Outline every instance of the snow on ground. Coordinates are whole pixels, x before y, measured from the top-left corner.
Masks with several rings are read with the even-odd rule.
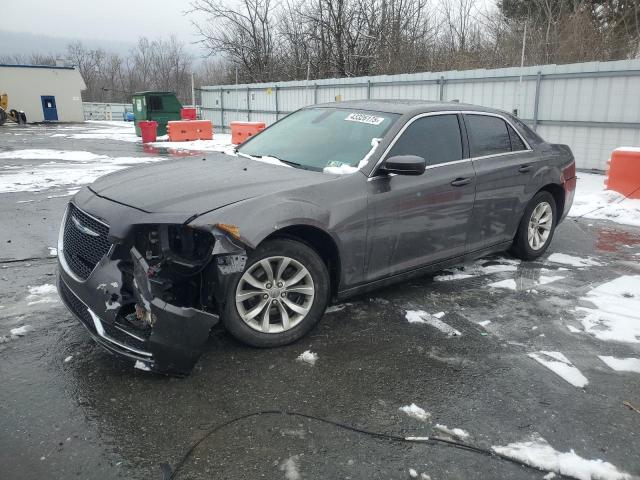
[[[13,158],[39,160],[46,157],[45,152],[51,152],[52,158],[61,160],[32,165],[3,165],[0,169],[0,193],[17,192],[31,192],[66,186],[77,186],[91,183],[100,176],[128,167],[145,163],[167,160],[167,158],[153,157],[112,157],[97,155],[83,151],[29,150],[15,150],[3,153],[3,155],[8,154],[8,158]]]
[[[520,260],[502,258],[495,262],[484,259],[455,268],[444,270],[445,273],[434,277],[433,281],[447,281],[458,280],[504,272],[513,272],[517,270]]]
[[[444,316],[444,312],[439,312],[432,315],[422,310],[407,310],[405,316],[405,317],[409,323],[416,323],[427,324],[439,330],[449,336],[460,336],[463,334],[439,319]]]
[[[26,335],[28,332],[33,330],[33,328],[29,325],[23,325],[23,326],[11,329],[10,331],[10,335],[20,337]]]
[[[49,256],[53,257],[57,256],[57,248],[53,247],[47,247],[49,251]]]
[[[26,298],[28,305],[32,305],[44,303],[57,303],[59,300],[56,287],[51,284],[44,284],[46,285],[34,286],[29,286],[28,289],[29,293]]]
[[[214,133],[212,140],[200,140],[181,142],[159,141],[146,144],[152,147],[159,148],[168,148],[178,150],[214,151],[217,151],[232,154],[235,147],[231,142],[231,135],[222,133]]]
[[[541,351],[528,354],[528,356],[532,358],[559,376],[572,385],[579,388],[585,387],[588,383],[588,379],[571,363],[569,359],[560,352],[546,351]]]
[[[301,476],[299,470],[299,455],[294,455],[283,461],[280,465],[280,470],[284,472],[284,476],[285,480],[300,480]]]
[[[301,354],[297,357],[297,360],[311,365],[314,366],[318,359],[318,354],[310,351],[311,350],[307,350]]]
[[[638,312],[640,312],[640,275],[633,276],[623,276],[602,284],[588,292],[580,301],[590,303],[593,307],[580,306],[575,309],[585,315],[581,320],[585,331],[604,341],[612,341],[632,343],[640,343],[640,321],[638,321]]]
[[[494,282],[489,284],[488,286],[494,288],[501,288],[505,289],[516,290],[517,289],[517,285],[515,280],[513,279],[505,279],[505,280]]]
[[[567,324],[566,326],[568,330],[572,333],[580,333],[583,331],[571,325],[569,325]]]
[[[512,443],[505,446],[492,446],[492,450],[499,454],[522,462],[537,468],[560,474],[580,480],[631,480],[631,475],[620,471],[612,464],[599,459],[589,460],[579,456],[572,449],[568,452],[560,452],[556,450],[543,438],[536,435],[529,441]]]
[[[618,358],[611,356],[599,356],[600,359],[608,366],[615,371],[640,373],[640,358]]]
[[[560,276],[547,276],[541,275],[538,280],[539,284],[543,285],[546,284],[554,282],[560,280],[564,279],[566,277]]]
[[[413,404],[400,407],[399,410],[411,417],[421,421],[427,421],[431,416],[431,414],[420,407],[413,403]]]
[[[85,123],[99,128],[84,129],[82,132],[65,134],[65,137],[73,139],[98,140],[111,140],[133,142],[139,142],[142,140],[136,135],[133,123],[118,121],[88,121]],[[63,134],[56,134],[57,137]]]
[[[88,151],[74,151],[46,149],[25,149],[21,150],[12,150],[0,152],[0,159],[17,159],[40,160],[60,160],[76,162],[83,162],[99,160],[107,157],[103,155],[98,155]]]
[[[465,439],[469,437],[469,433],[463,429],[457,428],[453,428],[451,429],[444,425],[440,424],[436,424],[434,428],[437,430],[450,436],[462,439]]]
[[[640,199],[629,199],[614,191],[605,190],[604,183],[605,179],[604,175],[584,173],[578,173],[577,187],[573,204],[568,216],[610,220],[617,223],[631,225],[640,226]]]
[[[546,259],[550,262],[578,267],[597,266],[601,266],[602,264],[592,259],[588,258],[584,258],[573,256],[567,254],[561,253],[553,253]]]

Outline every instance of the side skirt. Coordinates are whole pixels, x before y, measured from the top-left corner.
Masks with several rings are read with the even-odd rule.
[[[411,279],[419,277],[451,267],[459,265],[488,255],[494,253],[505,251],[511,246],[512,242],[509,241],[479,250],[473,252],[469,252],[464,255],[451,258],[443,261],[428,265],[363,284],[340,291],[336,296],[336,300],[340,301],[357,295]]]

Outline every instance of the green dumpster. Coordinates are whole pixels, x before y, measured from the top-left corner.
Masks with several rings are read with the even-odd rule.
[[[157,136],[166,135],[168,121],[178,120],[182,119],[180,113],[182,106],[174,93],[170,92],[146,91],[133,94],[133,109],[136,135],[141,136],[140,129],[138,125],[138,121],[151,120],[158,122]]]

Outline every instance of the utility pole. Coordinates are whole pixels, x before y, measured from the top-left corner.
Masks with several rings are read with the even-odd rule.
[[[192,106],[196,108],[195,97],[194,76],[193,72],[192,71],[191,76],[191,90]]]
[[[525,22],[523,35],[521,56],[520,73],[519,79],[518,94],[516,108],[514,112],[515,116],[519,116],[522,94],[522,90],[523,72],[525,53],[527,33],[527,22]]]

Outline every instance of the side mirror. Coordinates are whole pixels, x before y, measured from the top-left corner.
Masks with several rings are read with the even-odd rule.
[[[426,162],[424,158],[413,155],[400,155],[391,157],[385,160],[381,166],[381,170],[386,173],[392,173],[400,175],[420,175],[424,173],[426,168]]]

